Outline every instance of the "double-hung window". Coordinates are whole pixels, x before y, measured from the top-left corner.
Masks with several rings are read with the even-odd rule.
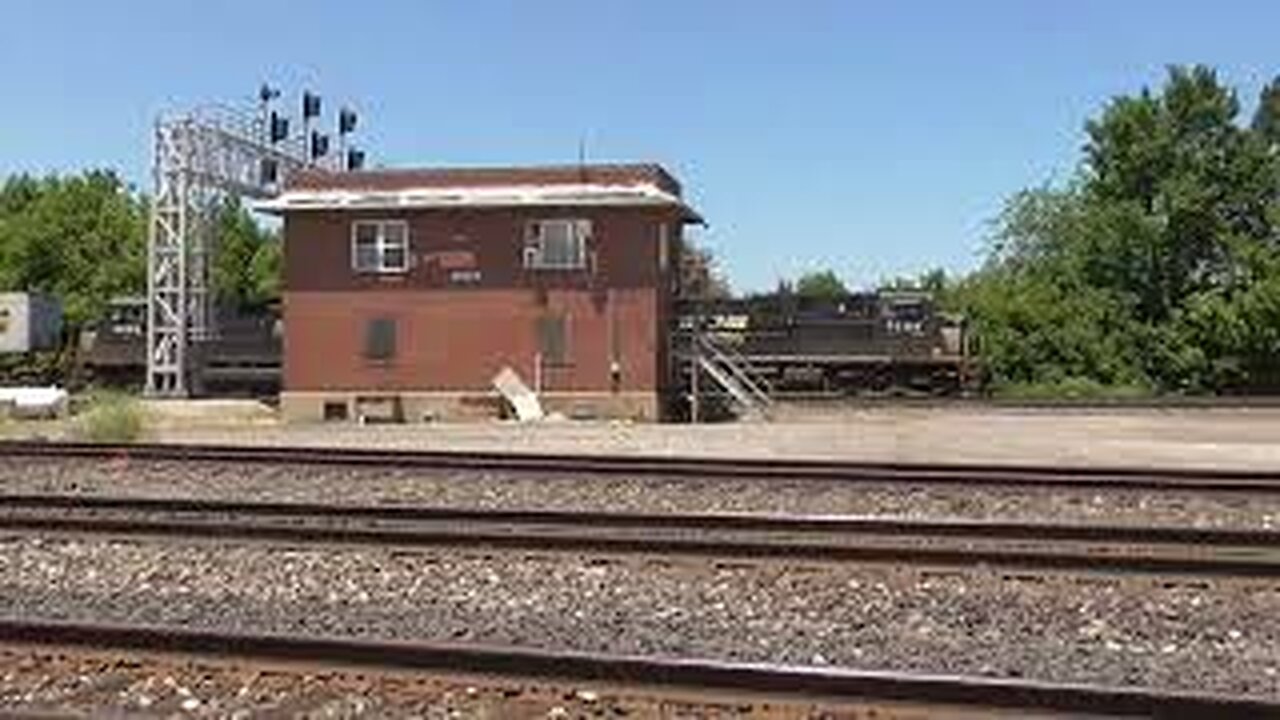
[[[352,223],[352,266],[355,271],[363,273],[402,273],[408,269],[408,227],[406,222],[397,220],[363,220]]]
[[[591,221],[578,219],[531,220],[526,227],[524,262],[526,269],[580,269],[586,267],[587,246],[591,233]]]

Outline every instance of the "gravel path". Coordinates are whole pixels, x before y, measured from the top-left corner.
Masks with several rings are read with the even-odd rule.
[[[883,514],[904,516],[1044,520],[1067,522],[1162,524],[1203,527],[1280,528],[1280,495],[1125,490],[1009,489],[947,485],[914,485],[812,481],[744,480],[705,480],[613,477],[575,478],[464,472],[427,473],[411,470],[162,462],[130,460],[100,461],[0,457],[0,492],[82,493],[107,495],[372,504],[411,504],[461,507],[662,512],[770,512],[800,514]]]
[[[416,449],[592,453],[627,453],[737,457],[812,457],[885,461],[1011,463],[1056,463],[1068,465],[1119,465],[1280,469],[1280,408],[1157,409],[1093,408],[1031,409],[953,406],[918,408],[888,406],[852,407],[809,415],[807,422],[786,411],[787,420],[768,423],[721,423],[702,425],[585,422],[509,423],[453,423],[359,426],[344,423],[283,425],[245,422],[200,428],[189,422],[170,423],[154,432],[155,439],[180,442],[401,448]]]
[[[1275,697],[1280,693],[1280,591],[1273,585],[1230,580],[1206,584],[1134,578],[1010,575],[993,571],[937,572],[866,566],[789,566],[535,555],[465,553],[27,538],[0,540],[0,613],[44,618],[232,627],[241,630],[399,637],[779,662],[1150,686]]]

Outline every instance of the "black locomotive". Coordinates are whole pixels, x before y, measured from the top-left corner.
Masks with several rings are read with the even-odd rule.
[[[190,349],[192,356],[191,386],[195,395],[274,397],[280,390],[282,347],[279,307],[272,305],[252,313],[222,312],[217,319],[218,333],[211,339],[193,343]],[[77,378],[84,384],[139,390],[144,386],[146,374],[146,300],[138,297],[124,297],[112,301],[102,321],[81,334],[77,356]]]
[[[689,340],[696,332],[739,359],[750,373],[777,395],[817,396],[906,394],[953,395],[969,390],[974,376],[963,318],[939,312],[930,293],[910,291],[884,291],[872,293],[855,293],[833,298],[817,298],[781,293],[743,298],[684,300],[678,304],[675,356],[688,358]]]

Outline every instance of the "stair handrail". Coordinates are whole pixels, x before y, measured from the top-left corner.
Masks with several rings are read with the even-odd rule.
[[[701,345],[726,371],[733,379],[746,388],[755,404],[765,407],[772,405],[772,400],[767,391],[753,378],[746,371],[743,367],[749,362],[743,357],[718,345],[705,334],[699,333],[697,339]]]

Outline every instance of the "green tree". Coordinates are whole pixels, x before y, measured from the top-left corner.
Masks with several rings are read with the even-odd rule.
[[[1272,146],[1280,143],[1280,77],[1276,77],[1260,91],[1258,104],[1251,123],[1251,129]]]
[[[122,295],[142,295],[146,288],[146,238],[148,214],[147,200],[109,171],[93,170],[77,175],[36,178],[26,175],[9,176],[0,187],[0,290],[39,291],[56,295],[61,301],[69,334],[98,318],[111,298]],[[219,206],[216,213],[217,255],[212,271],[214,287],[224,305],[251,310],[278,296],[281,264],[279,236],[259,226],[245,208],[232,198]]]
[[[81,175],[38,179],[22,175],[9,178],[0,190],[0,289],[47,292],[61,298],[66,323],[71,331],[98,316],[110,296],[141,293],[145,286],[145,231],[147,210],[144,199],[109,171],[90,171]]]
[[[221,305],[234,310],[247,311],[261,306],[279,294],[281,262],[280,242],[278,236],[259,225],[238,199],[231,197],[221,202],[216,215],[217,241],[217,255],[213,270],[213,282]]]
[[[1233,90],[1224,86],[1211,69],[1171,67],[1163,88],[1113,100],[1086,127],[1088,139],[1080,172],[1066,187],[1028,190],[1013,196],[999,219],[986,266],[958,286],[958,294],[977,332],[990,377],[997,385],[1058,384],[1081,380],[1103,384],[1148,387],[1169,391],[1226,391],[1270,385],[1280,347],[1275,340],[1273,308],[1280,308],[1280,257],[1277,253],[1277,155],[1269,138],[1268,98],[1276,95],[1274,83],[1263,91],[1264,103],[1249,127],[1239,124],[1240,107]]]
[[[833,271],[829,270],[808,272],[800,276],[795,283],[794,290],[796,294],[802,297],[829,299],[841,298],[849,293],[842,280]]]

